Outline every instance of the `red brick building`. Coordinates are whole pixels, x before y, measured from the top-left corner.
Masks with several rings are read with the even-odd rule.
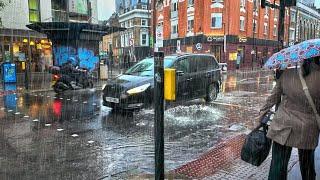
[[[279,10],[270,8],[260,9],[260,0],[163,0],[163,6],[157,7],[157,18],[158,26],[163,26],[164,46],[163,51],[167,54],[175,53],[179,48],[182,52],[199,53],[207,53],[214,54],[219,62],[227,62],[230,69],[234,68],[236,55],[239,51],[241,55],[241,66],[244,67],[258,66],[262,57],[269,56],[277,49],[279,43],[277,42]],[[289,16],[289,11],[287,8],[285,26],[286,43],[288,38]],[[279,5],[279,0],[270,0],[268,1]]]

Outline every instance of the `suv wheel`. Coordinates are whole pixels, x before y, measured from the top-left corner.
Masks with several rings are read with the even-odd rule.
[[[207,102],[211,102],[217,99],[218,93],[218,85],[214,83],[214,84],[209,85],[209,86],[207,89],[206,99],[205,97],[206,101]]]

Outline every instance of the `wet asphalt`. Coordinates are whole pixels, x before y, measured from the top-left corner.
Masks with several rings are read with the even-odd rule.
[[[10,94],[0,97],[0,179],[127,179],[133,175],[146,174],[154,174],[154,152],[153,129],[154,113],[151,107],[132,113],[113,113],[110,108],[102,106],[101,89],[87,89],[58,95],[51,91],[38,93]],[[165,170],[170,171],[198,157],[218,143],[230,137],[247,131],[255,125],[255,119],[261,106],[274,85],[272,74],[268,72],[259,72],[255,73],[244,73],[224,75],[222,91],[215,102],[208,104],[202,99],[193,100],[171,105],[165,112]],[[16,89],[15,85],[8,85],[7,89]]]

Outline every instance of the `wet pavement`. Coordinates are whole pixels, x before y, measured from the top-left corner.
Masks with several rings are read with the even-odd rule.
[[[97,89],[90,89],[73,92],[69,92],[59,96],[51,91],[34,93],[14,93],[0,95],[0,179],[107,179],[111,178],[126,179],[135,175],[146,174],[152,174],[154,170],[153,111],[150,107],[134,113],[120,114],[113,113],[110,108],[102,106],[101,91]],[[246,132],[255,125],[255,118],[263,102],[273,87],[273,76],[268,72],[255,73],[240,73],[225,75],[221,94],[215,102],[207,105],[202,99],[176,104],[166,110],[165,115],[165,167],[167,172],[177,168],[196,158],[225,139]]]

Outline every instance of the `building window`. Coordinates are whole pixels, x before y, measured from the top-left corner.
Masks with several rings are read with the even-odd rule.
[[[264,35],[267,35],[268,33],[268,24],[266,23],[264,23]]]
[[[124,44],[125,38],[124,40],[124,35],[121,35],[121,41],[120,39],[121,43],[121,47],[124,47],[125,43]]]
[[[257,20],[253,19],[253,32],[256,33],[257,33],[257,28],[258,30],[257,25]]]
[[[194,5],[194,0],[188,0],[188,7],[193,7]]]
[[[240,17],[240,29],[241,31],[245,31],[245,17],[241,16]]]
[[[148,8],[148,6],[146,5],[142,5],[142,9],[147,10]]]
[[[125,42],[125,47],[128,47],[129,45],[129,41],[128,34],[125,34],[124,40]]]
[[[121,23],[121,27],[124,27],[124,23]]]
[[[29,21],[32,22],[39,22],[40,20],[40,6],[39,2],[40,4],[39,0],[29,0],[29,4],[28,2],[29,8]]]
[[[274,25],[273,32],[273,36],[277,36],[278,32],[278,30],[277,25]]]
[[[141,19],[141,26],[148,26],[147,19]]]
[[[267,5],[265,8],[265,13],[264,13],[267,18],[269,15],[269,7]]]
[[[125,21],[125,28],[129,27],[128,26],[128,21]]]
[[[293,12],[292,11],[290,21],[292,22],[296,22],[296,14],[297,13]]]
[[[187,31],[189,32],[193,32],[194,30],[194,19],[190,19],[189,21],[188,19],[188,24]]]
[[[260,3],[259,0],[254,0],[254,12],[258,12],[260,7]]]
[[[172,25],[172,34],[177,34],[178,32],[178,25],[176,24],[174,25]]]
[[[223,0],[211,0],[212,3],[223,3],[225,1]]]
[[[245,9],[246,5],[246,0],[240,0],[240,7],[241,9]]]
[[[211,28],[217,29],[222,28],[222,13],[212,13],[211,16]]]
[[[274,11],[274,19],[277,19],[278,21],[279,16],[279,12],[276,8]]]
[[[177,2],[172,2],[171,5],[171,19],[179,17],[178,16],[178,2],[176,1]]]
[[[133,27],[133,20],[129,20],[129,27]]]
[[[148,34],[144,32],[142,33],[141,34],[141,46],[148,46]]]
[[[294,29],[290,29],[289,33],[290,33],[289,37],[290,35],[290,40],[293,41],[295,40],[295,30]]]
[[[174,2],[176,3],[172,3],[171,10],[173,12],[179,11],[178,10],[178,2]]]

